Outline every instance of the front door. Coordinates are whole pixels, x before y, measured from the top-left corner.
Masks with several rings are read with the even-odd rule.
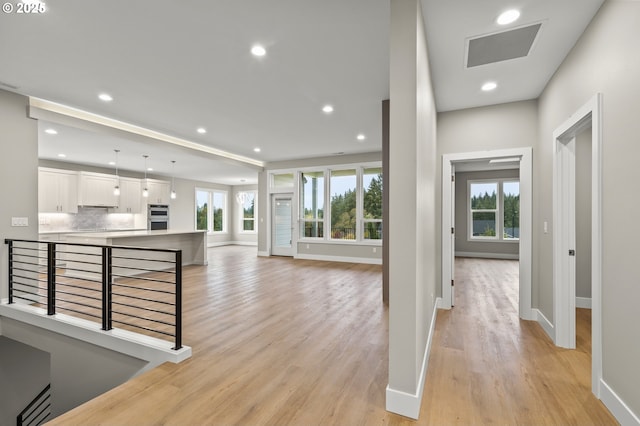
[[[292,243],[293,237],[293,206],[291,194],[274,194],[272,197],[272,240],[271,254],[282,256],[293,256],[293,247]]]

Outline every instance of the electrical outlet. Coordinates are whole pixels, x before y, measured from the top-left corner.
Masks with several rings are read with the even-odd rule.
[[[309,249],[310,248],[309,244],[306,244],[306,249]]]
[[[377,252],[377,248],[375,247],[373,247],[373,253],[376,253]]]
[[[11,220],[11,226],[14,227],[27,227],[28,225],[28,217],[12,217]]]

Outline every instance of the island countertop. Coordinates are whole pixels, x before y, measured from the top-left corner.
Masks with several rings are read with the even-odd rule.
[[[85,232],[73,233],[71,236],[75,238],[85,238],[108,239],[115,239],[137,237],[151,237],[186,234],[202,234],[208,232],[204,230],[170,230],[140,230],[93,232]]]

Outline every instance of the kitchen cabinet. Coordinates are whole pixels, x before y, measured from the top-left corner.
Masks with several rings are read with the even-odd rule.
[[[78,204],[82,206],[114,207],[118,206],[118,196],[114,195],[114,189],[118,182],[117,178],[113,175],[85,172],[79,172]]]
[[[77,213],[78,209],[78,177],[77,172],[55,169],[39,168],[38,181],[38,211],[41,213]]]
[[[129,213],[136,214],[141,213],[141,208],[142,204],[141,200],[142,196],[142,185],[140,179],[128,178],[119,178],[120,193],[118,207],[114,208],[114,212],[121,213]]]
[[[146,182],[149,195],[146,199],[148,204],[170,204],[170,193],[171,189],[170,182],[151,179],[147,179]]]

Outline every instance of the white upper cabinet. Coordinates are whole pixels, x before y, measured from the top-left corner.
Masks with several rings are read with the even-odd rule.
[[[77,197],[78,191],[78,179],[77,172],[55,169],[39,168],[38,191],[38,211],[42,213],[77,213],[78,209],[78,201]]]
[[[142,185],[139,179],[121,177],[119,180],[120,184],[120,194],[118,207],[113,211],[120,213],[131,213],[136,214],[141,212]]]
[[[147,198],[147,204],[169,204],[170,200],[170,190],[171,192],[170,182],[151,179],[147,179],[147,188],[149,192],[149,196]]]
[[[110,175],[86,172],[79,172],[79,179],[78,204],[82,206],[118,207],[118,196],[114,195],[114,189],[118,181],[115,176]]]

